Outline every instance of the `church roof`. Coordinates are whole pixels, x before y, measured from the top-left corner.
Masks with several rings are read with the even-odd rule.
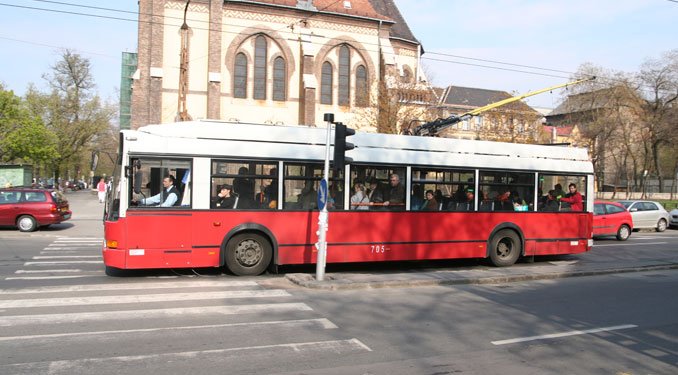
[[[351,16],[370,18],[384,21],[391,24],[391,37],[418,44],[420,43],[414,36],[397,7],[394,0],[225,0],[225,2],[240,3],[255,3],[263,5],[278,6],[292,8],[314,12],[323,12],[340,14]]]

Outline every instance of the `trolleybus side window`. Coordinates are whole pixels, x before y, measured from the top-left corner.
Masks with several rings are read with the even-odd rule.
[[[559,211],[570,211],[570,204],[565,202],[560,202],[560,198],[568,196],[568,185],[572,183],[576,185],[578,192],[582,195],[583,203],[583,207],[586,207],[586,198],[587,194],[586,190],[587,184],[587,180],[585,176],[570,175],[540,174],[539,179],[538,193],[539,195],[538,200],[539,210],[542,210],[547,199],[547,193],[551,190],[555,190],[555,197],[559,202]]]
[[[496,171],[485,171],[481,170],[479,173],[479,193],[478,195],[480,211],[533,211],[535,177],[534,173]]]
[[[215,198],[219,191],[220,186],[225,185],[231,185],[233,194],[238,198],[236,209],[276,209],[278,196],[277,191],[278,182],[277,173],[277,162],[269,161],[223,160],[212,160],[212,167],[210,191],[212,195],[211,199]]]
[[[178,192],[178,198],[175,206],[187,207],[191,207],[191,161],[186,159],[132,158],[131,163],[133,170],[130,187],[132,200],[142,203],[144,199],[149,198],[162,193],[163,189],[163,180],[168,174],[175,177],[174,185]]]
[[[370,207],[371,210],[382,210],[386,209],[400,211],[405,210],[405,202],[406,170],[404,167],[386,166],[352,165],[351,172],[351,187],[357,181],[365,184],[366,191],[371,198],[369,202],[373,203]],[[400,201],[400,197],[389,197],[398,190],[393,187],[391,182],[391,178],[394,174],[398,176],[399,182],[403,190],[402,204]],[[388,200],[392,198],[396,203],[385,206],[384,202]],[[370,180],[375,183],[370,186]],[[375,199],[376,195],[381,198]]]
[[[323,175],[324,165],[321,163],[285,163],[284,184],[284,196],[283,209],[290,210],[310,210],[317,209],[318,193],[319,184]],[[330,170],[328,193],[328,210],[343,209],[343,172],[340,171],[338,175],[335,170]]]
[[[474,211],[474,201],[467,200],[467,191],[473,192],[475,184],[475,172],[466,170],[423,169],[417,168],[413,168],[412,173],[412,188],[410,206],[410,210],[419,210],[424,202],[424,192],[430,190],[434,192],[435,198],[438,205],[438,210],[463,211]]]

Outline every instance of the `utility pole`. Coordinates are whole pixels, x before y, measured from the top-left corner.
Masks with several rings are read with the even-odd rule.
[[[180,62],[179,89],[178,98],[177,121],[188,121],[192,120],[191,116],[188,114],[187,107],[188,79],[188,59],[189,37],[189,28],[186,21],[187,10],[191,0],[187,0],[184,12],[184,16],[183,23],[181,27],[181,39]]]

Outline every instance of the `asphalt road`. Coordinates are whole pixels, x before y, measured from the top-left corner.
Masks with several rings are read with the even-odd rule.
[[[77,207],[73,220],[46,230],[28,234],[0,228],[0,374],[137,374],[145,372],[179,374],[473,374],[675,374],[678,367],[678,270],[671,269],[571,278],[501,282],[483,285],[456,285],[346,290],[323,290],[302,288],[280,275],[240,278],[215,272],[139,272],[124,278],[106,278],[101,261],[101,205],[87,192],[68,194]],[[540,267],[568,267],[570,263],[613,264],[672,262],[678,249],[678,231],[634,233],[629,241],[598,240],[591,253],[539,261],[508,268],[534,270]],[[423,266],[409,265],[338,267],[329,274],[347,279],[448,272],[484,273],[496,270],[481,264],[453,262]]]

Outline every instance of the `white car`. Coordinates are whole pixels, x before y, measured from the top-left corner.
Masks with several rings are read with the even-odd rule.
[[[669,212],[670,217],[669,218],[669,226],[678,228],[678,208],[674,209]]]
[[[665,231],[669,224],[669,214],[660,203],[652,201],[628,200],[623,201],[619,201],[632,215],[634,225],[634,229],[654,229],[658,232],[662,232]]]

